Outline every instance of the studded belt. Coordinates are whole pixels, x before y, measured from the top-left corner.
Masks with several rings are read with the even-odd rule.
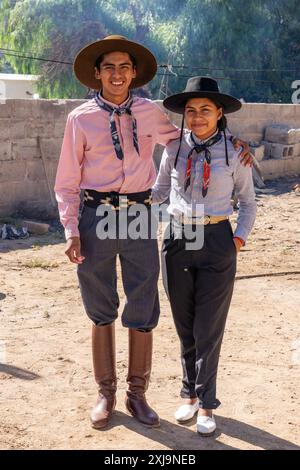
[[[142,204],[150,207],[152,202],[152,197],[150,189],[146,191],[134,193],[103,192],[99,192],[91,189],[85,189],[84,192],[84,204],[90,207],[96,208],[100,205],[105,205],[110,206],[114,210],[119,210],[123,208],[128,208],[136,204]]]

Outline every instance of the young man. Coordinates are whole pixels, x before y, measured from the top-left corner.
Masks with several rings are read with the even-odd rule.
[[[106,426],[116,403],[116,367],[114,325],[119,304],[117,291],[116,258],[119,254],[126,302],[122,316],[122,324],[129,329],[129,363],[128,367],[126,407],[133,416],[146,426],[159,426],[159,417],[146,401],[145,394],[150,380],[152,353],[152,330],[157,325],[159,314],[159,304],[157,286],[159,267],[157,240],[150,237],[134,239],[121,237],[117,229],[116,237],[99,238],[96,233],[96,227],[101,218],[95,212],[102,203],[115,210],[117,224],[121,218],[123,195],[127,196],[128,207],[136,203],[143,204],[150,220],[151,188],[155,181],[156,173],[152,157],[155,144],[159,143],[165,146],[170,140],[178,138],[180,133],[156,104],[147,99],[131,96],[130,89],[143,86],[153,78],[157,69],[156,59],[148,49],[121,36],[109,36],[87,46],[79,52],[74,63],[74,71],[80,82],[91,89],[98,90],[96,97],[73,110],[68,116],[56,178],[55,189],[61,221],[64,226],[67,242],[65,252],[70,261],[77,264],[80,289],[86,313],[92,321],[92,347],[95,378],[99,388],[98,400],[91,413],[92,427],[99,428]],[[78,216],[81,189],[85,190],[84,207],[78,226]],[[131,223],[134,217],[129,216],[126,223]],[[242,155],[247,157],[247,146]]]

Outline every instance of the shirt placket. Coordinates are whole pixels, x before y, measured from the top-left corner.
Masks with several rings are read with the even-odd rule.
[[[192,194],[192,200],[191,200],[193,212],[198,212],[200,208],[197,210],[197,205],[201,204],[202,198],[202,181],[203,177],[204,159],[204,152],[199,153],[201,154],[196,154],[194,158],[192,171],[193,175],[191,187],[192,187],[191,196]]]
[[[131,161],[134,157],[138,158],[135,151],[133,144],[132,121],[131,117],[127,114],[125,114],[119,117],[120,140],[123,150],[124,157],[122,162],[123,174],[122,190],[126,188],[127,184],[129,184],[130,177],[128,171],[132,166]]]

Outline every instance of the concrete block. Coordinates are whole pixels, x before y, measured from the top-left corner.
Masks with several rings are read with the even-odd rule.
[[[298,129],[291,128],[290,126],[284,125],[274,125],[266,127],[265,132],[265,136],[264,140],[271,142],[285,144],[295,144],[300,142],[300,128]]]
[[[42,160],[43,159],[37,159],[30,161],[23,161],[26,162],[26,169],[24,173],[24,180],[26,181],[35,182],[45,178],[45,173],[44,166]]]
[[[254,117],[254,115],[256,104],[250,103],[243,103],[241,109],[234,113],[234,117],[240,120],[247,119]]]
[[[9,133],[11,122],[10,118],[0,118],[0,142],[3,140],[8,140],[10,137],[10,131]]]
[[[26,131],[26,137],[31,138],[38,137],[44,137],[49,138],[53,137],[54,131],[54,121],[46,121],[41,124],[36,124],[38,123],[34,122],[27,124],[25,129]]]
[[[274,117],[274,116],[278,115],[279,109],[277,104],[255,103],[256,104],[252,104],[252,108],[251,118],[253,118],[259,120],[269,120],[273,121]],[[249,115],[246,114],[245,119],[249,119]],[[246,106],[244,105],[243,105],[242,109]],[[238,113],[240,112],[239,110]]]
[[[297,157],[295,158],[280,159],[276,160],[274,159],[264,160],[260,162],[260,169],[265,180],[271,180],[282,176],[286,176],[291,175],[300,174],[300,158]]]
[[[13,140],[17,139],[21,139],[25,138],[25,122],[24,120],[20,121],[16,121],[12,120],[10,128],[10,139]]]
[[[28,119],[32,120],[35,119],[39,119],[39,100],[29,99],[13,99],[9,100],[11,103],[11,114],[12,118],[19,119],[23,119],[27,121]]]
[[[283,144],[264,141],[262,141],[263,146],[264,144],[265,150],[265,157],[275,159],[290,158],[296,155],[296,150],[297,150],[295,145],[285,145]]]
[[[50,225],[45,223],[43,223],[27,220],[23,220],[22,222],[22,226],[27,228],[30,233],[37,234],[41,235],[46,233],[49,231]]]
[[[52,139],[41,138],[40,141],[40,146],[43,157],[49,159],[53,159],[57,160],[59,158],[61,150],[62,139],[58,139],[50,138]]]
[[[2,205],[4,195],[5,193],[5,204],[18,205],[21,207],[31,203],[29,201],[38,200],[49,200],[51,202],[49,191],[46,180],[42,177],[37,184],[33,184],[29,181],[7,182],[1,184],[1,189],[0,202]]]
[[[13,159],[12,150],[12,146],[11,142],[8,141],[4,142],[2,141],[0,144],[0,161],[4,161]]]
[[[0,183],[22,181],[24,180],[25,170],[26,166],[24,161],[9,160],[7,161],[2,161],[0,167]],[[1,194],[0,197],[1,199]]]
[[[279,115],[277,115],[277,119],[281,122],[288,120],[294,121],[296,114],[296,106],[298,106],[294,104],[290,104],[284,103],[286,104],[281,104],[279,110]]]
[[[12,158],[21,160],[24,159],[31,160],[35,158],[41,158],[41,154],[40,149],[38,145],[37,139],[31,139],[25,138],[27,139],[21,139],[16,141],[12,143]]]
[[[12,113],[12,109],[10,100],[2,101],[0,99],[0,118],[10,118]]]
[[[295,104],[295,109],[294,113],[295,117],[295,121],[296,121],[299,127],[300,127],[300,104]]]
[[[48,159],[45,161],[47,173],[50,184],[53,189],[55,181],[56,176],[58,163],[58,158],[57,160],[51,159],[53,160]]]
[[[250,149],[252,154],[253,154],[257,161],[261,161],[264,157],[264,154],[265,150],[264,145],[255,146],[251,146],[250,144]]]
[[[66,118],[66,104],[65,100],[53,100],[42,99],[38,100],[39,111],[39,115],[42,119],[43,120],[48,121],[53,119],[56,120],[64,118]]]
[[[53,137],[59,139],[61,139],[61,143],[63,138],[66,122],[66,120],[59,120],[54,123],[54,133]]]
[[[66,116],[74,109],[89,100],[75,100],[68,99],[66,103]]]

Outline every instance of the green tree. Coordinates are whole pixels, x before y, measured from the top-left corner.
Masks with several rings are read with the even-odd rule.
[[[87,90],[76,81],[70,64],[77,53],[84,45],[108,34],[121,34],[142,43],[153,51],[160,64],[173,64],[169,79],[169,92],[177,92],[183,89],[188,77],[194,75],[211,75],[219,80],[222,90],[243,98],[247,101],[257,101],[290,102],[292,81],[299,79],[300,40],[298,0],[267,0],[263,3],[259,0],[166,0],[94,0],[3,0],[0,4],[0,34],[1,46],[23,52],[27,55],[49,58],[58,62],[44,62],[5,55],[15,72],[40,74],[39,90],[41,97],[84,97]],[[164,69],[159,67],[157,76],[148,87],[153,98],[157,97]]]

